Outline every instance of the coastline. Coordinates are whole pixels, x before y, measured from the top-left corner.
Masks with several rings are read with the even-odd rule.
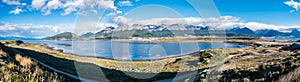
[[[76,65],[76,62],[85,63],[89,65],[93,63],[92,67],[97,66],[95,67],[100,67],[105,70],[107,71],[116,72],[120,71],[125,72],[133,72],[139,74],[147,73],[154,74],[158,73],[159,75],[155,77],[151,78],[147,80],[147,79],[144,81],[156,81],[152,79],[159,79],[159,78],[163,79],[167,77],[167,78],[175,76],[177,72],[185,72],[194,71],[198,69],[198,67],[196,66],[191,68],[187,67],[185,67],[186,69],[180,71],[179,67],[176,66],[181,64],[177,61],[191,61],[189,60],[183,60],[185,59],[189,59],[191,56],[186,55],[184,56],[162,59],[150,61],[119,61],[115,60],[98,58],[92,57],[82,57],[70,54],[63,53],[58,51],[50,50],[49,49],[40,47],[40,46],[44,46],[42,44],[24,43],[18,45],[10,43],[5,44],[5,45],[18,50],[25,53],[27,55],[36,59],[37,59],[46,64],[62,71],[75,75],[79,71],[68,71],[70,66],[75,64],[75,67],[81,66],[81,64],[80,64]],[[193,59],[191,60],[197,60],[197,57],[192,57]],[[162,67],[160,66],[164,66],[163,68],[157,68],[157,66]],[[84,70],[86,71],[90,71],[90,73],[94,73],[93,72],[89,70]],[[57,66],[57,64],[60,64],[64,66]],[[113,77],[113,79],[117,79],[117,77]],[[90,78],[92,79],[96,79],[97,81],[97,78]],[[79,68],[71,68],[73,69],[77,69]],[[135,78],[131,78],[132,81]],[[86,74],[82,77],[87,76]],[[119,80],[122,79],[121,77]],[[71,60],[73,61],[68,61]],[[90,68],[93,69],[95,68]]]
[[[56,42],[56,40],[55,39],[53,43],[52,40],[44,40],[50,42],[45,42],[45,43],[38,41],[37,42],[31,41],[26,41],[24,42],[28,42],[36,44],[46,44],[42,46],[39,47],[42,47],[47,48],[55,50],[69,54],[74,55],[85,57],[93,57],[106,59],[113,60],[126,61],[128,60],[126,59],[114,59],[110,57],[102,56],[104,57],[93,55],[87,55],[79,53],[80,54],[72,53],[72,51],[70,51],[70,47],[68,46],[66,51],[62,49],[65,49],[62,47],[59,48],[59,45],[56,49],[55,46],[57,45],[51,45],[52,44],[56,44],[71,45],[71,46],[76,44],[72,44],[72,42],[68,41],[66,44],[63,40],[63,42]],[[154,57],[150,59],[151,58],[130,58],[132,59],[127,61],[143,61],[157,60],[171,58],[175,57],[179,57],[183,55],[187,55],[201,51],[199,50],[195,50],[191,51],[182,53],[177,53],[169,54],[165,56],[161,57]],[[154,45],[158,44],[158,45],[166,43],[168,44],[171,43],[173,44],[174,43],[177,45],[181,43],[175,42],[148,42],[137,40],[131,40],[121,39],[119,40],[112,40],[112,42],[121,43],[136,44],[149,44]],[[214,41],[215,42],[205,41],[192,41],[194,42],[188,41],[180,41],[183,43],[204,43],[204,45],[209,45],[215,43],[219,44],[224,44],[224,48],[225,48],[225,44],[228,44],[224,42],[220,42]],[[85,42],[103,42],[101,41],[103,40],[94,40],[90,41],[82,41]],[[242,44],[237,45],[238,48],[246,48],[246,44],[245,46]],[[207,48],[201,50],[206,50],[211,49],[211,47],[207,47]],[[231,43],[233,45],[237,43]],[[106,39],[104,42],[107,43]],[[78,43],[83,43],[79,41]],[[108,42],[109,44],[111,43],[109,42]],[[50,45],[46,45],[49,44],[51,44]],[[73,42],[76,43],[78,42]],[[47,47],[50,46],[52,47]],[[135,54],[138,55],[140,54]],[[200,45],[199,47],[201,47]]]
[[[169,43],[184,42],[182,43],[189,42],[195,42],[199,43],[204,42],[212,42],[229,43],[243,45],[245,45],[249,47],[251,47],[255,46],[255,44],[257,45],[256,41],[265,42],[274,42],[283,43],[287,43],[294,42],[292,41],[276,41],[263,39],[259,38],[255,38],[245,39],[237,38],[223,39],[221,39],[225,41],[215,41],[221,38],[208,39],[204,38],[200,38],[202,39],[197,38],[195,38],[191,40],[185,39],[162,39],[163,40],[164,41],[160,41],[161,39],[156,40],[149,41],[139,40],[127,40],[123,39],[119,40],[113,40],[111,41],[115,41],[123,43],[123,42],[126,43],[143,44],[148,44],[165,43]],[[97,56],[85,56],[79,55],[72,53],[63,52],[63,50],[57,49],[53,49],[53,47],[49,47],[47,44],[43,44],[31,43],[32,44],[40,46],[38,47],[46,48],[52,50],[56,52],[61,52],[59,53],[70,55],[84,57],[91,57],[95,58],[111,60],[122,61],[151,61],[150,59],[138,60],[121,60],[110,58],[101,57]],[[204,50],[200,50],[198,51],[192,52],[179,55],[172,55],[167,57],[161,58],[157,58],[151,60],[153,61],[167,59],[171,58],[175,58],[179,57],[194,54]],[[104,41],[102,40],[91,40],[94,41]],[[77,41],[83,41],[81,40],[74,40]],[[200,40],[194,40],[197,39],[199,39]],[[48,41],[50,40],[45,40]],[[66,40],[69,41],[71,40]],[[85,41],[87,40],[82,40]],[[108,40],[103,40],[106,41]],[[211,49],[206,49],[209,50]],[[65,41],[64,39],[63,41]],[[64,43],[63,45],[65,45]],[[289,45],[291,44],[287,44]]]
[[[139,74],[148,73],[159,73],[159,75],[155,77],[145,80],[146,81],[152,81],[161,80],[174,77],[178,72],[189,72],[204,69],[202,70],[209,68],[213,68],[221,66],[225,66],[226,69],[219,69],[224,70],[235,69],[231,67],[228,69],[228,66],[222,64],[228,64],[228,62],[232,62],[232,60],[226,60],[238,57],[242,57],[241,59],[247,58],[246,59],[258,56],[260,56],[255,53],[262,53],[260,52],[270,53],[277,50],[283,46],[267,47],[259,47],[253,43],[259,40],[231,40],[233,44],[234,43],[248,44],[251,47],[247,48],[236,48],[214,49],[210,49],[201,51],[193,52],[193,53],[180,56],[171,57],[149,61],[140,61],[142,60],[135,61],[131,61],[117,60],[97,57],[79,56],[72,54],[65,53],[51,49],[46,48],[46,45],[41,44],[27,43],[18,44],[2,41],[6,45],[13,48],[21,51],[27,53],[30,57],[34,57],[37,59],[42,58],[41,61],[62,71],[72,74],[76,75],[78,71],[70,71],[70,65],[73,66],[72,70],[76,70],[78,66],[80,67],[81,64],[75,64],[78,62],[87,64],[93,66],[100,67],[106,71],[113,72],[120,72],[118,71],[126,72],[130,72]],[[225,51],[224,55],[220,55],[216,57],[221,57],[221,60],[217,58],[218,59],[205,58],[204,61],[199,61],[199,58],[206,57],[205,54],[207,53],[212,54],[219,53]],[[179,62],[194,62],[198,62],[197,65],[191,67],[187,64],[182,64]],[[266,43],[273,42],[284,43],[288,43],[285,41],[273,41],[267,40],[266,39]],[[83,77],[86,77],[90,79],[97,79],[95,74],[95,77],[91,77],[88,75],[83,74]],[[255,54],[257,55],[246,57],[242,56],[249,53]],[[78,68],[81,69],[85,69],[85,72],[94,73],[87,68]],[[124,78],[117,79],[119,78],[114,77],[109,79],[115,79],[119,80]],[[57,64],[61,64],[64,66],[57,66]],[[135,80],[134,78],[130,78],[131,81]],[[230,43],[230,40],[226,41]],[[261,42],[265,41],[265,40],[261,40]],[[263,51],[265,50],[271,50],[269,51]],[[284,53],[290,53],[289,51]],[[183,67],[185,69],[179,69]],[[94,69],[93,67],[89,69]],[[162,66],[162,68],[158,68]],[[238,60],[243,61],[245,60]],[[199,77],[201,76],[196,75]],[[207,56],[210,57],[212,56]],[[248,64],[251,65],[253,64]],[[202,73],[204,72],[199,72]]]

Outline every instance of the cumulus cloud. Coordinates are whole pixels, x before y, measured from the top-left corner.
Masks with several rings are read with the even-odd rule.
[[[295,9],[290,11],[290,12],[294,12],[299,10],[300,6],[300,3],[293,0],[289,0],[291,1],[287,1],[283,3],[289,6],[294,8]]]
[[[98,8],[111,9],[115,10],[118,8],[114,5],[114,1],[112,0],[96,0],[96,6],[97,4]],[[92,3],[88,3],[87,5],[91,4]]]
[[[116,10],[116,7],[114,5],[114,1],[112,0],[77,0],[75,1],[68,1],[65,3],[64,4],[62,7],[64,9],[64,13],[60,14],[63,15],[68,15],[73,12],[78,12],[80,8],[82,10],[89,9],[93,9],[91,10],[98,9],[109,9]]]
[[[43,14],[44,15],[50,15],[53,10],[63,10],[63,14],[62,12],[61,15],[68,15],[72,13],[76,13],[76,14],[84,12],[85,10],[89,11],[91,10],[104,9],[108,9],[113,11],[117,13],[115,14],[119,14],[116,12],[120,12],[117,10],[117,8],[114,3],[114,0],[32,0],[31,2],[31,6],[29,7],[25,7],[28,8],[30,10],[34,9],[36,10],[40,10]],[[21,7],[22,8],[27,5],[26,3],[22,3],[18,0],[2,0],[2,2],[7,4],[10,5],[17,5],[17,7]],[[92,12],[94,12],[93,10]]]
[[[65,7],[64,11],[65,12],[60,15],[67,15],[73,12],[78,10],[79,7],[80,9],[83,5],[84,1],[82,0],[77,0],[75,1],[67,1],[63,6],[64,9]]]
[[[17,15],[18,14],[22,12],[23,12],[25,11],[19,8],[16,8],[16,9],[9,12],[11,14]]]
[[[32,2],[31,6],[36,9],[40,9],[45,5],[46,1],[47,0],[32,0]]]
[[[27,5],[26,3],[22,3],[18,0],[2,0],[2,2],[8,5],[18,6],[16,8],[16,9],[10,11],[7,13],[14,14],[15,15],[20,13],[23,12],[24,12],[24,10],[19,8],[19,7],[23,7]],[[3,5],[2,4],[2,6],[3,6]]]
[[[24,24],[14,24],[8,23],[4,23],[0,25],[0,36],[4,36],[2,37],[9,36],[25,37],[29,37],[42,38],[47,36],[51,36],[54,35],[58,33],[69,31],[69,32],[72,31],[72,26],[70,25],[40,25]]]
[[[214,17],[208,18],[195,17],[181,18],[155,18],[147,20],[135,20],[135,21],[129,18],[123,17],[124,16],[119,16],[112,19],[112,22],[123,25],[131,25],[135,24],[148,25],[159,25],[166,24],[164,25],[181,24],[193,25],[204,26],[209,26],[217,28],[226,28],[224,29],[239,27],[247,27],[253,30],[268,29],[272,29],[281,31],[285,31],[287,29],[296,28],[300,28],[300,26],[288,26],[278,25],[268,24],[256,22],[243,22],[239,17],[229,16]]]
[[[116,23],[120,25],[122,25],[129,24],[131,21],[131,19],[121,16],[118,16],[113,18],[112,17],[111,22]]]
[[[54,10],[60,8],[62,4],[59,0],[52,0],[48,2],[42,9],[43,12],[45,12],[44,15],[48,15],[51,14],[51,10]]]
[[[132,2],[127,0],[128,1],[119,1],[118,5],[121,6],[133,6]]]
[[[115,22],[119,23],[121,21],[127,21],[122,24],[126,23],[130,25],[130,24],[134,24],[151,25],[159,25],[164,24],[168,25],[177,24],[183,24],[200,25],[211,26],[218,27],[222,25],[220,24],[227,23],[235,23],[240,21],[240,18],[231,16],[214,17],[210,18],[193,17],[183,18],[155,18],[147,20],[134,20],[134,21],[128,18],[123,17],[119,16],[112,19],[112,22]]]
[[[108,16],[114,17],[117,16],[118,14],[122,14],[124,12],[117,10],[115,11],[113,11],[105,15]]]
[[[18,0],[2,0],[3,3],[5,3],[9,5],[20,5],[25,6],[26,4],[27,3],[22,3]]]
[[[116,11],[117,15],[118,14],[124,13],[121,11]]]
[[[269,24],[254,22],[248,22],[246,23],[242,26],[250,28],[253,30],[266,29],[272,29],[280,31],[285,31],[287,29],[296,28],[300,28],[300,26],[289,26],[279,25]]]
[[[117,15],[117,13],[113,12],[109,12],[111,13],[106,14],[106,16],[112,16],[112,17]]]
[[[68,15],[74,12],[80,13],[79,9],[80,10],[82,11],[85,10],[90,10],[105,9],[109,9],[116,10],[117,8],[116,6],[115,8],[114,1],[112,0],[48,0],[50,1],[42,0],[33,0],[32,3],[32,8],[34,8],[38,10],[40,10],[45,14],[43,15],[47,15],[51,14],[52,9],[53,10],[61,9],[65,12],[61,13],[61,15]]]

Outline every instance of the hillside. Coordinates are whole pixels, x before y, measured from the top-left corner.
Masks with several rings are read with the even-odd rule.
[[[90,32],[87,33],[80,36],[82,38],[89,38],[94,37],[94,33]]]
[[[80,37],[73,33],[69,32],[65,32],[63,33],[59,34],[49,37],[43,39],[47,40],[75,40],[80,39]]]

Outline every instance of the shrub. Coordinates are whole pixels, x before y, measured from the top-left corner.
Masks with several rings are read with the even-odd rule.
[[[21,62],[22,56],[20,54],[16,54],[15,59],[17,62]]]
[[[34,63],[33,62],[31,59],[27,57],[23,57],[19,54],[18,53],[15,57],[16,61],[19,62],[20,65],[27,68],[31,67]]]
[[[23,57],[21,60],[20,65],[28,68],[29,66],[30,68],[33,64],[32,60],[26,57]]]

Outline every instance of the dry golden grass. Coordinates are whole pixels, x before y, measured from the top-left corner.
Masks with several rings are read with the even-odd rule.
[[[245,82],[247,79],[253,81],[271,81],[288,82],[296,82],[300,81],[300,66],[298,62],[299,62],[299,53],[297,53],[290,51],[280,51],[280,48],[276,47],[260,47],[256,48],[249,48],[242,51],[242,53],[234,53],[228,55],[233,55],[233,57],[224,64],[221,67],[220,72],[221,70],[223,75],[222,78],[218,81],[229,81],[227,82],[234,81],[240,81]]]
[[[30,60],[32,59],[30,59],[26,57],[24,59],[23,57],[20,63],[20,65],[24,66],[25,67],[31,67],[33,64],[34,63]]]
[[[293,82],[297,81],[298,82],[300,79],[300,67],[291,72],[283,76],[281,76],[281,78],[277,81],[282,82]]]
[[[3,61],[0,61],[0,82],[52,82],[71,81],[77,81],[73,79],[65,76],[64,75],[60,75],[54,72],[51,72],[45,69],[42,69],[38,64],[30,59],[31,58],[25,57],[21,56],[23,55],[17,54],[16,53],[15,57],[12,57],[12,55],[7,53],[3,48],[6,48],[2,46],[0,48],[0,59],[3,60],[8,61],[8,63]],[[9,60],[9,58],[12,58],[16,61],[10,60]]]
[[[10,69],[11,69],[15,67],[15,64],[14,63],[10,63],[6,66]]]
[[[34,65],[34,63],[31,59],[27,57],[23,57],[19,54],[17,54],[15,58],[16,58],[16,61],[20,63],[20,65],[24,67],[29,68]]]
[[[20,54],[16,54],[15,59],[17,62],[21,62],[22,56]]]

